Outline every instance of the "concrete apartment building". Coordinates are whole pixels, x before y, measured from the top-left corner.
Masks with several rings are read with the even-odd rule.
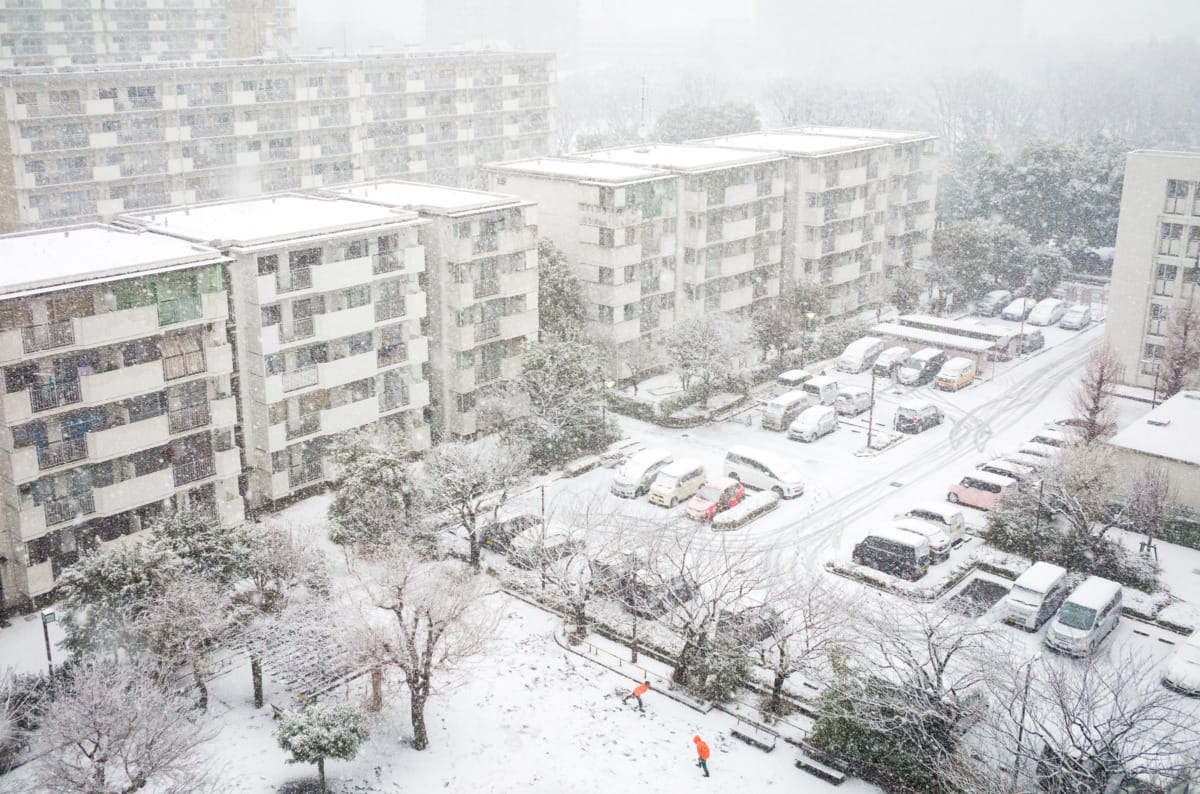
[[[144,530],[165,510],[177,507],[205,511],[226,528],[243,522],[233,341],[229,334],[228,258],[213,248],[159,235],[106,226],[92,225],[0,237],[0,366],[5,377],[0,422],[0,604],[22,602],[49,592],[63,569],[74,562],[82,549]]]
[[[420,280],[426,263],[417,232],[422,223],[416,213],[332,196],[286,194],[198,205],[127,216],[121,222],[218,249],[229,258],[237,342],[238,390],[248,477],[246,496],[252,509],[290,498],[335,479],[338,473],[329,458],[333,443],[346,432],[386,423],[403,430],[414,450],[427,449],[431,441],[424,413],[431,399],[424,367],[429,358],[428,340],[422,329],[427,300]]]
[[[1200,154],[1192,153],[1139,150],[1127,155],[1106,325],[1107,339],[1123,366],[1125,383],[1153,388],[1165,348],[1171,313],[1195,296],[1200,301],[1200,180]]]
[[[426,221],[418,231],[425,253],[425,288],[428,299],[428,317],[425,325],[430,345],[430,384],[432,393],[429,427],[435,442],[472,438],[478,429],[475,407],[480,390],[520,375],[523,345],[538,340],[538,208],[532,203],[509,195],[398,181],[381,181],[335,189],[334,194],[385,206],[415,211]]]
[[[327,57],[0,70],[0,231],[51,226],[112,217],[129,211],[398,176],[467,187],[480,179],[476,166],[488,161],[545,155],[552,148],[555,68],[552,54],[480,51],[343,58]]]
[[[927,133],[830,127],[804,127],[793,129],[737,135],[706,141],[714,145],[778,154],[787,158],[787,210],[784,223],[783,272],[784,285],[813,281],[826,286],[832,316],[850,315],[874,306],[890,294],[889,282],[899,270],[931,257],[931,239],[935,218],[936,178],[936,137]]]
[[[164,61],[191,61],[217,58],[291,54],[297,36],[295,5],[289,0],[119,0],[115,3],[92,0],[0,0],[0,68]]]
[[[622,347],[688,317],[715,310],[745,315],[756,302],[779,295],[783,212],[783,159],[776,156],[709,146],[655,144],[586,153],[570,158],[547,158],[489,165],[492,186],[538,201],[543,235],[552,238],[577,265],[587,300],[586,329],[594,339]]]

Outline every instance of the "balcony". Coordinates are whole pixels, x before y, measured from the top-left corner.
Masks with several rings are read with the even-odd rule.
[[[474,339],[476,343],[497,338],[500,336],[501,322],[499,318],[497,318],[476,323],[474,327]]]
[[[375,396],[367,399],[351,403],[335,408],[322,411],[321,423],[324,430],[329,433],[337,433],[361,427],[378,419],[379,413],[379,404]]]
[[[290,325],[280,325],[279,330],[279,336],[280,342],[285,344],[313,337],[315,333],[314,318],[310,316],[311,317],[295,318]]]
[[[210,424],[211,418],[209,404],[205,403],[168,412],[168,427],[170,435],[180,433]]]
[[[71,345],[75,343],[74,328],[69,318],[53,322],[37,325],[27,326],[20,329],[23,351],[27,354]]]
[[[36,413],[75,403],[81,402],[82,398],[80,383],[79,379],[69,379],[32,387],[29,391],[31,411]]]
[[[275,281],[276,285],[276,292],[280,294],[310,288],[313,282],[312,273],[312,268],[306,268],[281,269],[277,272]]]
[[[500,287],[503,295],[512,296],[532,293],[537,290],[538,278],[538,272],[536,268],[521,270],[500,274]]]
[[[340,262],[326,264],[316,268],[312,276],[311,285],[320,291],[331,291],[369,283],[373,280],[373,263],[371,257],[361,257]]]
[[[323,475],[322,466],[320,461],[311,461],[300,466],[290,467],[288,474],[288,484],[290,488],[294,489],[302,486],[322,479]]]
[[[725,311],[737,309],[750,305],[753,300],[753,289],[750,285],[746,287],[727,291],[720,293],[720,310]]]
[[[65,439],[57,442],[53,442],[44,447],[37,447],[38,468],[43,470],[86,458],[88,454],[86,436],[75,439]]]
[[[95,488],[94,493],[98,512],[108,515],[126,511],[144,505],[159,502],[170,497],[174,489],[171,468],[164,469],[139,476],[101,488]]]
[[[226,450],[215,453],[216,467],[216,472],[219,477],[225,478],[238,476],[241,472],[241,460],[240,451],[236,448]]]
[[[290,440],[315,433],[321,431],[321,414],[318,410],[310,413],[300,415],[293,420],[289,419],[286,424],[286,438]]]
[[[214,457],[210,454],[203,457],[195,457],[175,464],[172,468],[174,486],[179,487],[215,475],[216,471]]]
[[[538,328],[538,311],[528,311],[506,316],[500,320],[500,335],[506,339],[511,339],[524,337],[528,340],[536,340]]]
[[[369,330],[376,324],[374,308],[377,304],[366,304],[353,308],[324,314],[317,317],[316,328],[318,336],[322,339],[334,339]]]
[[[166,443],[169,439],[168,417],[164,414],[136,422],[116,426],[88,434],[91,455],[97,459],[106,459],[129,454],[144,449]]]
[[[92,493],[88,492],[43,502],[46,526],[52,526],[73,520],[80,516],[92,514],[96,511],[95,501]]]
[[[284,372],[281,377],[282,389],[285,393],[317,385],[319,381],[319,371],[317,365],[310,365],[299,369]]]

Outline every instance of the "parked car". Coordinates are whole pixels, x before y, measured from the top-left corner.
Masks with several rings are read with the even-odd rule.
[[[1035,631],[1056,614],[1068,594],[1067,572],[1063,567],[1039,560],[1017,578],[1004,602],[1004,620],[1030,631]]]
[[[870,409],[873,404],[873,400],[870,391],[865,388],[853,386],[842,386],[835,400],[834,407],[838,414],[846,416],[856,416]]]
[[[1051,464],[1058,459],[1062,451],[1060,448],[1047,444],[1030,441],[1018,448],[1018,453],[1046,459],[1047,465]]]
[[[531,528],[541,524],[540,518],[533,515],[524,514],[501,520],[484,524],[480,532],[480,545],[484,548],[500,553],[506,553],[511,547],[513,538]]]
[[[674,460],[670,450],[654,447],[639,451],[628,459],[621,467],[615,475],[611,490],[614,495],[625,498],[637,498],[647,494],[659,471]]]
[[[1105,637],[1115,629],[1118,623],[1122,604],[1122,589],[1118,583],[1096,576],[1090,576],[1071,592],[1058,611],[1045,636],[1044,642],[1050,648],[1075,656],[1090,656]]]
[[[1089,306],[1085,305],[1076,305],[1069,308],[1063,315],[1059,323],[1059,327],[1068,330],[1081,330],[1087,327],[1092,321],[1091,310]]]
[[[737,505],[744,499],[746,494],[744,485],[737,480],[730,478],[720,478],[709,482],[700,488],[686,504],[685,515],[689,518],[701,521],[711,521],[715,515]]]
[[[961,357],[956,357],[948,360],[939,371],[935,380],[935,386],[939,389],[947,391],[957,391],[971,384],[976,376],[976,366],[973,360]]]
[[[778,375],[776,379],[776,384],[788,390],[801,389],[804,383],[811,379],[814,376],[802,369],[796,369],[783,372]]]
[[[994,290],[987,293],[976,303],[975,310],[977,314],[988,317],[992,317],[999,313],[1002,309],[1012,301],[1012,293],[1007,290]]]
[[[680,502],[689,499],[706,480],[706,472],[702,462],[692,458],[684,458],[675,461],[662,468],[659,472],[649,491],[649,502],[668,507],[673,507]]]
[[[899,377],[901,383],[905,385],[919,386],[933,381],[940,369],[947,362],[947,356],[945,352],[936,348],[923,348],[910,356],[900,368]]]
[[[1184,641],[1179,643],[1176,649],[1168,659],[1162,677],[1162,683],[1171,689],[1186,695],[1194,697],[1200,696],[1200,630],[1196,630]]]
[[[929,544],[931,562],[937,564],[948,560],[952,544],[949,538],[940,526],[923,520],[911,518],[905,518],[895,521],[893,526],[898,530],[914,533],[926,539]]]
[[[900,405],[895,413],[893,423],[894,429],[900,432],[916,434],[930,428],[941,424],[944,420],[944,414],[940,408],[930,401],[926,400],[910,400]]]
[[[898,378],[898,370],[908,359],[911,354],[908,348],[903,346],[894,346],[884,350],[876,360],[873,369],[876,377]]]
[[[946,533],[952,543],[958,543],[964,537],[965,529],[965,518],[961,510],[946,504],[930,502],[918,504],[897,518],[911,518],[918,519],[936,524]]]
[[[1005,320],[1017,321],[1021,321],[1027,318],[1029,314],[1035,306],[1037,302],[1031,298],[1017,298],[1008,304],[1001,312],[1001,318]]]
[[[839,389],[836,379],[826,376],[819,376],[810,379],[803,384],[803,390],[813,396],[815,403],[820,405],[833,406]]]
[[[891,527],[881,527],[873,531],[852,549],[852,560],[855,564],[867,566],[895,576],[915,580],[924,576],[928,569],[930,555],[929,542],[922,536]]]
[[[1063,431],[1049,428],[1045,428],[1033,436],[1030,440],[1033,443],[1042,444],[1059,448],[1064,448],[1070,444],[1070,437]]]
[[[718,616],[716,630],[720,633],[742,645],[753,645],[763,641],[778,631],[781,625],[780,615],[774,607],[766,604],[761,604],[738,610],[721,610]]]
[[[826,406],[814,406],[801,413],[789,427],[788,438],[810,443],[837,430],[838,424],[837,413],[833,408]]]
[[[1048,298],[1039,302],[1030,313],[1026,320],[1029,324],[1037,326],[1049,326],[1057,324],[1066,312],[1066,305],[1063,300],[1052,298]]]
[[[1043,332],[1039,330],[1028,330],[1023,333],[1018,343],[1018,353],[1023,354],[1041,349],[1045,346],[1045,338]]]
[[[864,372],[870,369],[883,349],[883,341],[876,337],[867,336],[850,343],[836,361],[836,369],[843,372],[854,373]]]
[[[1006,459],[998,458],[981,464],[977,468],[978,470],[1011,478],[1017,481],[1020,486],[1026,486],[1039,480],[1037,472],[1029,467]]]
[[[545,527],[540,522],[512,538],[511,546],[507,554],[508,561],[515,566],[523,568],[535,568],[564,558],[583,550],[582,539],[559,527]]]
[[[1019,452],[1009,452],[1000,454],[1000,459],[1016,463],[1031,469],[1035,472],[1039,474],[1054,462],[1050,459],[1045,457],[1034,455],[1030,455]]]
[[[729,447],[724,460],[724,469],[729,477],[739,481],[747,486],[761,490],[771,490],[784,500],[798,497],[804,493],[804,485],[799,472],[783,458],[760,448],[741,445],[737,445]]]
[[[789,391],[768,401],[764,407],[761,420],[761,424],[764,429],[776,431],[785,430],[802,411],[816,404],[815,397],[801,388]]]
[[[976,471],[963,477],[960,482],[950,487],[946,500],[955,504],[962,504],[984,510],[991,510],[1009,490],[1017,488],[1017,482],[1011,478],[980,471]]]

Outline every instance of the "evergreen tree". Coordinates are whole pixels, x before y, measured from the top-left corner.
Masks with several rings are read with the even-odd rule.
[[[574,338],[582,334],[585,313],[582,286],[565,254],[550,239],[544,238],[538,241],[538,266],[539,274],[538,295],[539,329],[542,337]]]
[[[369,737],[369,729],[365,715],[357,708],[344,704],[318,702],[309,705],[300,711],[287,711],[281,716],[276,734],[280,747],[292,755],[287,763],[310,763],[317,764],[321,793],[327,792],[325,766],[326,759],[351,760],[356,756],[360,747]]]
[[[527,413],[510,427],[529,443],[531,459],[543,466],[552,466],[583,454],[596,451],[609,443],[611,434],[604,421],[602,358],[594,347],[581,339],[551,339],[526,346],[521,376],[517,384]]]
[[[687,104],[669,108],[659,115],[655,128],[655,138],[665,142],[676,142],[756,131],[762,129],[757,110],[752,103],[729,101],[715,105],[703,105]]]
[[[398,536],[404,536],[418,547],[429,551],[432,540],[422,529],[414,514],[414,505],[417,495],[413,485],[413,456],[403,437],[381,438],[357,434],[340,447],[336,457],[342,468],[342,475],[328,510],[328,517],[331,523],[330,538],[333,542],[367,551]]]
[[[150,542],[158,551],[173,555],[180,561],[185,571],[199,575],[221,586],[227,586],[244,576],[243,565],[247,553],[243,532],[222,528],[209,515],[191,510],[177,510],[163,516],[152,528]]]

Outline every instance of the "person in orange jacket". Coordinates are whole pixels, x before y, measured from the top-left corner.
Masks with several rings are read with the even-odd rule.
[[[697,735],[693,737],[698,757],[697,767],[702,769],[706,777],[710,776],[706,761],[710,758],[710,751],[708,745]]]
[[[621,704],[625,704],[631,697],[636,699],[638,703],[639,711],[645,712],[644,711],[642,696],[651,688],[648,680],[637,686],[630,694],[629,694],[624,697]]]

